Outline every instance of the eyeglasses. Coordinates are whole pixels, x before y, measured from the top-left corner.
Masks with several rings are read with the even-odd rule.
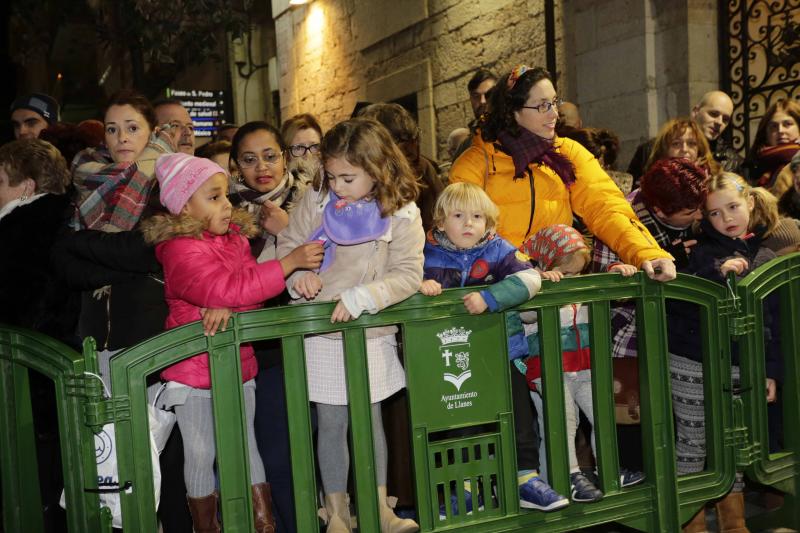
[[[310,145],[303,145],[299,144],[295,145],[291,145],[289,148],[290,152],[293,157],[304,157],[307,152],[308,152],[314,155],[318,154],[320,151],[320,143],[315,143]]]
[[[195,132],[194,131],[194,126],[192,122],[184,124],[178,121],[172,121],[172,122],[161,125],[161,130],[167,131],[171,129],[175,129],[186,130],[191,133]]]
[[[562,105],[563,101],[561,98],[557,98],[552,101],[546,102],[533,106],[522,106],[522,108],[533,109],[537,110],[540,113],[545,113],[549,112],[552,108],[557,108]]]
[[[268,165],[275,166],[282,157],[282,153],[275,153],[271,152],[263,156],[259,156],[255,154],[246,154],[237,160],[239,167],[243,169],[256,167],[261,160]]]

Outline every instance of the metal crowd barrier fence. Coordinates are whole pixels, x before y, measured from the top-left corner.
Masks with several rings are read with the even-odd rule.
[[[346,324],[330,324],[331,303],[274,308],[239,314],[228,330],[206,338],[196,323],[163,333],[116,355],[111,361],[112,399],[103,400],[96,380],[83,375],[97,366],[91,348],[82,356],[39,334],[0,326],[0,379],[3,404],[0,421],[6,428],[0,453],[5,531],[42,531],[30,410],[25,368],[32,368],[52,379],[56,386],[70,532],[107,531],[109,515],[98,508],[93,430],[114,421],[120,484],[129,482],[130,490],[120,492],[124,531],[157,531],[146,394],[146,378],[185,358],[206,351],[210,352],[212,388],[222,392],[213,396],[222,521],[225,532],[253,531],[239,348],[240,343],[279,338],[282,344],[298,531],[317,531],[318,496],[303,348],[304,335],[342,331],[351,421],[352,465],[359,531],[380,531],[379,525],[365,346],[365,328],[395,324],[399,326],[408,385],[416,509],[422,531],[565,531],[614,521],[644,531],[676,531],[704,504],[729,492],[737,469],[747,467],[748,477],[788,493],[782,509],[757,519],[759,524],[777,520],[783,525],[800,525],[797,506],[800,403],[797,328],[800,298],[800,253],[758,269],[735,288],[684,275],[667,284],[653,282],[640,273],[631,278],[599,274],[562,280],[558,285],[546,283],[542,292],[518,310],[538,310],[542,343],[542,366],[549,477],[556,491],[569,494],[558,310],[563,305],[581,302],[589,306],[597,466],[605,497],[599,503],[571,505],[557,512],[519,511],[514,433],[504,314],[467,314],[460,299],[469,289],[452,290],[437,298],[417,296],[374,315]],[[707,464],[703,473],[677,478],[666,334],[665,300],[686,300],[699,305],[702,328],[707,430]],[[614,409],[610,319],[612,301],[635,300],[637,315],[642,439],[646,481],[637,487],[620,488]],[[777,290],[781,299],[781,343],[786,366],[783,393],[785,446],[781,453],[768,454],[761,305],[765,296]],[[739,341],[742,376],[742,399],[733,400],[730,372],[730,338]],[[462,488],[466,482],[472,488],[474,505],[468,511]],[[469,428],[467,437],[452,437],[451,430]],[[451,508],[450,495],[456,496],[456,513]]]
[[[97,379],[86,379],[85,371],[96,372],[96,365],[87,367],[85,358],[68,347],[46,336],[18,328],[2,326],[0,330],[0,428],[0,476],[2,495],[3,532],[40,532],[44,530],[36,448],[28,369],[33,370],[52,380],[55,392],[65,495],[67,503],[67,524],[70,532],[111,532],[111,516],[107,509],[101,510],[97,493],[97,478],[94,436],[84,417],[84,409],[88,401],[101,396],[100,383]]]

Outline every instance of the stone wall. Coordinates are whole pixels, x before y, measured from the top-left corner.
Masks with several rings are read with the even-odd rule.
[[[584,125],[611,128],[621,139],[621,151],[618,157],[618,168],[625,169],[637,145],[656,134],[662,124],[671,118],[688,115],[692,107],[706,91],[718,88],[717,20],[716,1],[678,0],[667,2],[648,0],[564,0],[565,44],[569,79],[573,80],[566,95],[580,106]]]
[[[287,0],[271,0],[276,25],[281,114],[283,118],[299,112],[317,113],[326,129],[349,116],[357,100],[388,100],[416,93],[424,153],[446,161],[445,140],[452,129],[466,125],[472,117],[465,85],[476,68],[485,67],[501,75],[518,62],[542,65],[546,63],[544,4],[542,0],[459,1],[455,0],[405,0],[401,2],[380,0],[318,0],[298,9],[289,9]],[[556,4],[556,81],[560,95],[580,106],[584,125],[614,129],[622,141],[617,167],[626,168],[636,146],[656,133],[666,119],[687,115],[704,92],[718,87],[717,2],[713,0],[557,0]]]
[[[447,159],[445,143],[450,130],[466,125],[472,117],[466,85],[475,68],[486,67],[501,75],[518,62],[545,65],[544,1],[538,0],[500,0],[496,1],[418,0],[404,2],[373,0],[368,3],[370,11],[395,13],[392,26],[377,20],[366,31],[363,27],[365,0],[319,0],[299,8],[289,10],[287,0],[271,0],[276,25],[278,76],[282,118],[301,112],[312,112],[319,117],[325,129],[348,117],[357,101],[395,98],[416,93],[423,152],[443,161]],[[564,64],[561,32],[557,31],[556,49],[559,60]],[[556,27],[562,26],[558,1]],[[561,80],[560,90],[565,91],[566,80]],[[397,6],[408,11],[399,13]]]

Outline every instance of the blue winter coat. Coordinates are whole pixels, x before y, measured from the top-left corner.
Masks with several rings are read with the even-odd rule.
[[[440,283],[443,288],[465,287],[481,285],[489,285],[480,292],[492,312],[502,311],[527,301],[539,290],[540,283],[533,288],[523,277],[514,274],[533,270],[530,260],[507,241],[496,235],[492,235],[485,242],[467,250],[447,250],[440,245],[430,231],[425,246],[424,280],[431,279]],[[509,358],[513,359],[528,356],[528,348],[521,322],[517,312],[506,314],[507,327],[509,335]]]

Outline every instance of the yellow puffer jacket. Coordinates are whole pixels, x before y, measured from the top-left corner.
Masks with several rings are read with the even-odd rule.
[[[496,232],[516,246],[542,228],[555,224],[573,225],[573,212],[581,218],[592,233],[611,247],[625,262],[639,267],[645,260],[672,257],[659,247],[650,233],[640,222],[622,193],[601,167],[595,157],[579,143],[566,138],[556,140],[556,149],[571,161],[575,169],[576,180],[568,190],[558,175],[546,166],[531,165],[532,180],[527,173],[523,179],[514,180],[514,165],[511,156],[499,150],[495,144],[484,142],[479,133],[474,136],[472,145],[454,163],[450,172],[450,182],[470,182],[482,187],[501,210]]]

